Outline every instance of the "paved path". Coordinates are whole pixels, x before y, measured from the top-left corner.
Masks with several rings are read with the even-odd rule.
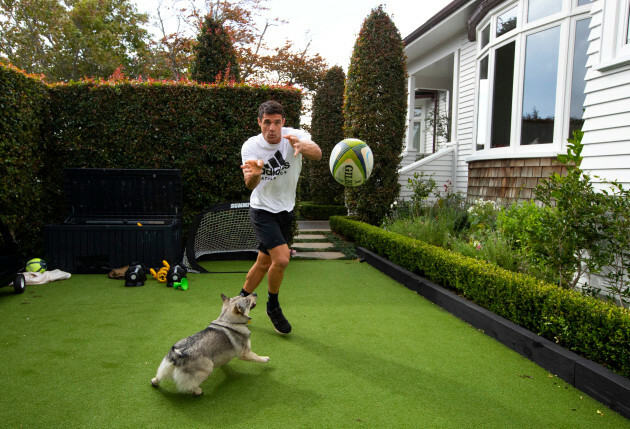
[[[299,231],[298,235],[294,238],[294,242],[292,248],[297,251],[296,256],[313,259],[339,259],[345,257],[344,253],[332,251],[327,251],[326,248],[332,248],[333,244],[329,242],[304,242],[304,240],[325,239],[325,235],[321,234],[317,234],[317,232],[330,231],[330,226],[329,221],[298,221],[298,227]],[[302,249],[318,249],[318,251],[299,251]]]

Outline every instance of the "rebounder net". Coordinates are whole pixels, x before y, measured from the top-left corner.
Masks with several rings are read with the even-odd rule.
[[[249,219],[249,202],[233,202],[219,204],[206,209],[195,218],[189,232],[183,259],[183,263],[189,272],[196,273],[210,273],[198,263],[200,259],[212,259],[216,256],[221,256],[223,260],[227,254],[240,257],[244,255],[252,256],[257,254],[258,243]]]

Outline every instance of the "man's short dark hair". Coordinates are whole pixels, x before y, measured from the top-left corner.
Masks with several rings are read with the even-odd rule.
[[[265,102],[261,104],[258,110],[258,119],[262,119],[263,115],[266,114],[268,115],[281,114],[283,119],[285,117],[284,110],[281,104],[275,101],[270,100]]]

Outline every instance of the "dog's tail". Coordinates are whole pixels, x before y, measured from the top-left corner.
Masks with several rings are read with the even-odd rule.
[[[188,356],[185,350],[173,346],[169,352],[168,355],[169,360],[171,360],[175,366],[177,366],[181,365],[184,360],[188,358]]]

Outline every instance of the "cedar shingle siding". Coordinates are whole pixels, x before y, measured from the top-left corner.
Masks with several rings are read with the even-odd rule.
[[[525,158],[523,159],[509,159],[478,161],[470,162],[468,166],[468,178],[467,201],[472,202],[478,199],[493,200],[500,202],[520,201],[535,198],[534,192],[540,180],[548,177],[554,172],[561,174],[566,173],[566,167],[557,164],[556,158]]]

